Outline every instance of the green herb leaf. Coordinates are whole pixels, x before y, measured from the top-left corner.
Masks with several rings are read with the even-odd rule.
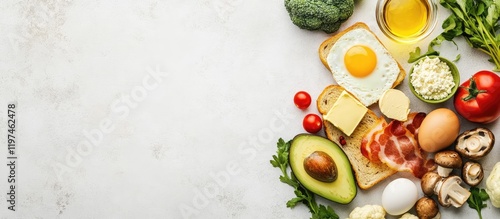
[[[410,57],[409,55],[408,63],[412,63],[416,61],[421,55],[421,51],[420,47],[416,47],[415,50],[415,51],[409,53]]]
[[[278,159],[277,159],[276,155],[273,155],[273,160],[270,160],[270,164],[271,163],[273,167],[279,167]]]
[[[299,197],[294,197],[296,198],[293,198],[286,203],[286,205],[288,208],[292,208],[296,206],[296,205],[302,201],[303,201],[303,198]]]
[[[467,201],[469,207],[475,209],[478,213],[480,219],[482,219],[481,209],[486,207],[488,206],[484,203],[483,202],[489,199],[489,197],[485,190],[475,187],[471,187],[470,190],[471,194]]]
[[[483,12],[484,14],[485,8],[485,4],[482,2],[481,1],[478,5],[478,6],[475,11],[474,15],[480,16]]]
[[[443,41],[445,40],[443,36],[440,35],[438,36],[430,42],[428,49],[428,51],[432,51],[436,50],[433,48],[436,46],[440,46]]]
[[[319,205],[318,212],[312,215],[312,219],[338,219],[339,217],[330,206],[326,207],[323,205]]]
[[[460,7],[460,9],[464,12],[466,12],[468,8],[466,6],[466,0],[457,0],[456,2]]]
[[[487,23],[491,25],[489,26],[493,26],[498,19],[499,13],[500,5],[495,4],[491,4],[488,8],[488,12],[485,20],[486,20]],[[494,1],[494,3],[498,3],[498,1]]]
[[[415,51],[409,53],[410,56],[408,60],[408,63],[412,63],[415,62],[421,58],[426,56],[433,55],[439,55],[439,52],[434,50],[432,47],[429,47],[429,51],[422,55],[421,54],[421,50],[418,46],[417,48],[416,46]]]
[[[499,22],[500,12],[500,0],[440,0],[440,4],[451,11],[451,15],[446,18],[442,24],[443,32],[430,43],[429,47],[433,47],[440,44],[443,40],[452,41],[456,37],[463,36],[471,47],[476,48],[490,56],[491,60],[495,64],[494,71],[500,71],[500,42],[498,32],[500,28]]]

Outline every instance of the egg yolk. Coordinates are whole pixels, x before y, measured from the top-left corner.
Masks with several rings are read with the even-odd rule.
[[[357,77],[365,77],[371,74],[375,68],[377,63],[377,57],[374,51],[370,48],[366,46],[362,45],[357,45],[350,48],[346,53],[344,57],[344,63],[347,69],[352,76]]]

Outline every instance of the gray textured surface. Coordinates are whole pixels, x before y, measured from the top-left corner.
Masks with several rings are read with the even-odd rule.
[[[285,202],[293,196],[292,189],[278,181],[279,171],[270,167],[269,160],[275,151],[275,142],[280,137],[289,139],[302,131],[301,121],[305,113],[293,107],[292,96],[299,90],[307,90],[315,99],[324,87],[334,82],[329,72],[322,66],[317,54],[318,45],[329,36],[323,33],[300,30],[290,22],[282,1],[205,0],[187,1],[166,0],[120,1],[35,0],[22,2],[4,0],[0,5],[0,113],[0,142],[5,142],[6,125],[6,102],[17,101],[18,140],[17,212],[9,212],[5,201],[0,202],[0,218],[183,218],[181,209],[188,209],[193,218],[309,218],[309,212],[303,205],[291,210],[285,207]],[[411,67],[406,62],[411,46],[402,46],[390,41],[381,34],[374,19],[375,1],[359,0],[354,14],[342,28],[358,21],[366,22],[407,70]],[[469,48],[463,40],[457,40],[462,58],[457,65],[464,78],[478,70],[492,68],[485,55]],[[383,188],[391,180],[387,180],[370,190],[360,192],[350,205],[339,205],[320,199],[322,203],[331,204],[343,219],[353,208],[367,204],[379,204]],[[425,105],[411,94],[405,80],[399,88],[410,96],[412,110],[427,112],[436,107],[453,107],[451,102],[439,105]],[[475,218],[476,212],[465,207],[460,209],[442,209],[444,218]],[[490,156],[482,161],[487,173],[499,159],[498,142]],[[444,55],[453,60],[457,52],[452,44],[444,46]],[[500,211],[489,206],[484,211],[485,218],[497,218]],[[7,180],[7,166],[0,164],[0,181]],[[0,199],[6,200],[7,185],[1,182]],[[499,134],[498,121],[487,126]],[[473,128],[474,124],[462,122],[462,130]],[[5,164],[6,151],[2,150],[0,161]],[[439,21],[448,13],[441,9]],[[426,47],[428,39],[416,45]],[[305,112],[317,112],[314,106]],[[432,36],[439,34],[439,24]]]

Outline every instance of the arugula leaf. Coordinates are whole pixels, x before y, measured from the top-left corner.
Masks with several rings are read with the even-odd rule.
[[[429,47],[428,51],[425,54],[421,55],[421,51],[420,47],[416,47],[414,52],[410,52],[410,56],[408,60],[408,63],[412,63],[418,60],[423,57],[433,55],[439,55],[439,52],[434,50],[432,47]]]
[[[480,219],[482,219],[481,209],[487,207],[487,204],[483,203],[485,201],[489,199],[489,197],[485,190],[483,189],[478,188],[474,187],[471,187],[470,190],[471,194],[467,201],[469,207],[475,209],[478,213]]]
[[[287,201],[286,206],[290,208],[294,207],[300,203],[307,205],[312,215],[311,219],[339,219],[339,216],[335,212],[330,206],[318,205],[316,202],[314,194],[303,186],[294,175],[293,172],[288,173],[289,161],[289,150],[291,145],[291,141],[285,142],[281,137],[277,143],[277,154],[272,156],[273,160],[270,160],[271,165],[276,168],[280,168],[282,174],[279,178],[281,182],[289,185],[294,188],[294,194],[297,196]]]
[[[500,0],[440,0],[440,4],[445,8],[449,9],[452,13],[445,20],[442,25],[443,31],[438,37],[431,41],[430,48],[440,44],[443,40],[452,41],[456,37],[463,36],[471,47],[476,48],[490,56],[490,59],[495,65],[494,71],[500,71],[500,38],[497,32],[500,27],[499,23],[500,11]],[[410,53],[410,59],[413,57]]]
[[[408,60],[408,63],[412,63],[419,59],[421,55],[420,56],[421,52],[421,51],[420,47],[416,47],[415,50],[415,51],[409,53],[410,56]]]

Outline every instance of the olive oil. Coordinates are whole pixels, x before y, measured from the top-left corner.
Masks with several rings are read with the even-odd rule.
[[[426,0],[388,0],[384,7],[384,15],[385,22],[390,32],[396,36],[403,38],[412,37],[420,34],[425,31],[427,24],[429,21],[430,10],[430,6]]]

